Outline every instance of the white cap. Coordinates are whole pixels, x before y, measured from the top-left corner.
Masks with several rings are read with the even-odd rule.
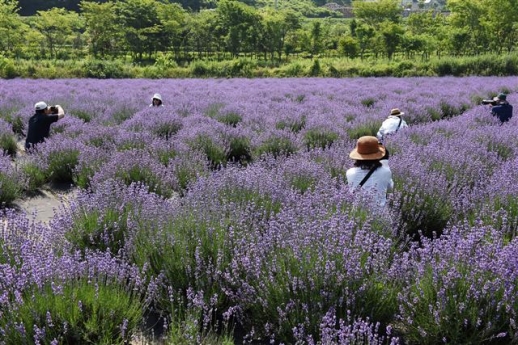
[[[161,95],[159,93],[155,93],[152,98],[153,101],[153,99],[157,99],[161,101],[162,101]]]
[[[35,110],[43,110],[47,108],[47,104],[45,102],[41,101],[35,104]]]

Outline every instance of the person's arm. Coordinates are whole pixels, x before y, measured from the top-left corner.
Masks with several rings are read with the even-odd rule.
[[[57,112],[58,118],[58,120],[63,118],[65,115],[64,109],[59,105],[56,105],[57,110],[58,108],[58,114]]]

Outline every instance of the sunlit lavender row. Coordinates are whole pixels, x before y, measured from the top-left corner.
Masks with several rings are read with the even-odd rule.
[[[480,101],[504,91],[511,105],[517,98],[517,78],[425,78],[157,80],[0,80],[0,144],[5,154],[0,160],[0,199],[5,203],[0,255],[0,343],[70,344],[74,343],[125,344],[142,331],[168,344],[500,344],[518,341],[517,319],[518,307],[518,185],[518,153],[514,140],[516,118],[502,125]],[[353,165],[349,155],[360,135],[374,135],[392,108],[400,107],[409,126],[386,140],[395,187],[384,210],[372,209],[361,194],[350,192],[344,174]],[[31,216],[10,207],[11,203],[55,182],[78,186],[77,200],[62,205],[47,224]],[[62,105],[68,115],[52,126],[51,136],[31,154],[20,152],[15,143],[22,140],[35,102]],[[149,107],[153,94],[161,93],[164,107]],[[156,320],[155,334],[149,334],[149,318]]]

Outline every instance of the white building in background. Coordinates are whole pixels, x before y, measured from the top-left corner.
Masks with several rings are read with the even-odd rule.
[[[417,10],[422,8],[423,9],[428,9],[442,6],[440,2],[436,0],[401,0],[401,5],[406,9]]]

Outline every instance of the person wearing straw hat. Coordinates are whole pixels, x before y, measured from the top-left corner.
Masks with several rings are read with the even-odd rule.
[[[148,106],[151,107],[160,107],[164,106],[163,104],[161,95],[159,93],[155,93],[152,97],[152,103]]]
[[[508,122],[512,118],[513,108],[509,103],[506,98],[506,94],[501,93],[497,96],[492,99],[496,104],[491,106],[491,111],[492,115],[498,117],[501,123]]]
[[[401,112],[399,108],[395,108],[390,111],[390,114],[386,120],[384,120],[380,128],[377,133],[377,139],[381,142],[389,135],[393,134],[397,132],[402,128],[409,127],[405,121],[402,117],[404,114],[404,112]]]
[[[30,150],[37,144],[44,142],[46,138],[48,138],[50,131],[50,127],[52,123],[56,122],[64,117],[65,113],[63,109],[60,105],[48,106],[45,102],[41,101],[35,104],[35,114],[29,119],[28,128],[25,145],[26,150]]]
[[[355,161],[354,167],[347,170],[346,175],[348,186],[353,190],[361,189],[372,193],[378,205],[385,206],[387,199],[387,192],[395,187],[392,178],[392,173],[389,166],[381,163],[380,160],[384,158],[386,154],[386,150],[384,146],[378,142],[377,138],[373,136],[363,136],[358,139],[356,146],[350,153],[349,157]]]

